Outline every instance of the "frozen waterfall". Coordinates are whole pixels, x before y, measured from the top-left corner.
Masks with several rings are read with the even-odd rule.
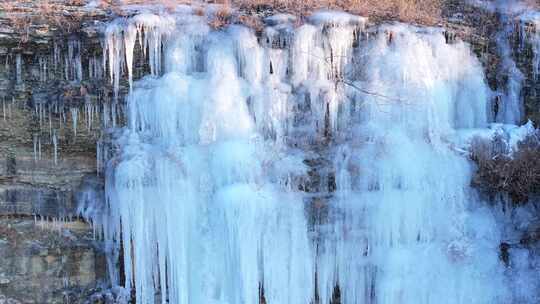
[[[105,64],[117,92],[121,77],[126,76],[131,88],[126,100],[127,126],[112,132],[114,151],[106,164],[107,219],[99,218],[105,238],[122,246],[126,288],[136,289],[136,303],[170,303],[277,304],[340,303],[344,304],[509,303],[513,294],[505,288],[505,269],[499,258],[500,228],[470,187],[472,168],[462,148],[464,133],[485,131],[493,117],[490,102],[491,92],[485,82],[482,67],[465,42],[447,43],[442,30],[397,24],[367,28],[367,19],[342,13],[325,11],[314,14],[301,26],[289,15],[271,16],[261,34],[238,24],[216,30],[208,26],[206,18],[187,9],[174,15],[143,14],[111,23],[105,32]],[[134,52],[140,52],[149,61],[150,75],[133,81]]]

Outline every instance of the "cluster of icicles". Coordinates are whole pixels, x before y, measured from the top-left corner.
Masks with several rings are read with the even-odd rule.
[[[100,105],[91,101],[86,92],[81,96],[83,100],[79,105],[70,104],[70,98],[57,95],[52,95],[35,90],[36,94],[32,99],[33,109],[35,118],[39,125],[38,132],[32,134],[33,142],[33,155],[35,163],[44,159],[43,154],[44,150],[49,150],[56,166],[60,156],[60,134],[65,133],[66,125],[71,124],[71,130],[75,139],[80,123],[88,133],[102,125],[106,126],[115,126],[118,118],[117,105],[105,101]],[[87,64],[88,68],[87,72],[83,72],[83,62],[82,58],[83,52],[80,40],[71,38],[66,42],[54,42],[49,54],[40,54],[31,59],[38,64],[37,70],[31,69],[25,71],[25,67],[31,67],[21,53],[5,55],[4,70],[8,75],[13,71],[16,86],[15,90],[25,91],[24,87],[27,81],[37,80],[42,83],[56,81],[59,75],[62,79],[76,86],[81,84],[82,80],[96,80],[104,78],[102,57],[94,55],[88,58]],[[13,119],[13,108],[19,106],[14,97],[8,98],[2,95],[2,109],[1,118],[4,121]]]
[[[118,90],[120,77],[126,73],[132,86],[127,99],[127,127],[113,132],[115,152],[106,163],[106,214],[91,213],[106,239],[122,245],[126,287],[136,289],[136,303],[186,303],[273,304],[341,303],[436,304],[533,302],[533,290],[517,295],[508,287],[511,280],[499,259],[500,229],[491,213],[469,188],[472,169],[461,149],[472,132],[487,132],[488,123],[495,119],[482,67],[467,45],[461,42],[448,44],[441,30],[396,24],[367,29],[365,18],[334,12],[317,12],[299,27],[292,16],[280,15],[266,19],[267,25],[259,36],[245,26],[233,25],[214,31],[203,17],[186,12],[164,17],[147,13],[113,22],[106,30],[105,48],[111,80]],[[133,53],[138,46],[149,60],[152,74],[132,82]]]
[[[33,134],[34,161],[39,161],[43,160],[43,150],[48,146],[55,165],[59,161],[60,140],[61,134],[65,132],[66,125],[70,124],[74,139],[82,126],[87,133],[101,127],[115,127],[119,118],[122,114],[119,106],[114,100],[110,101],[105,97],[103,101],[100,95],[98,102],[93,102],[83,85],[80,93],[82,102],[70,103],[70,97],[60,96],[52,96],[42,97],[38,90],[37,98],[33,98],[34,115],[39,124],[39,132]],[[28,76],[33,76],[42,83],[53,81],[59,76],[67,82],[74,85],[72,89],[77,87],[85,80],[100,80],[105,77],[104,72],[105,67],[103,56],[91,55],[86,62],[82,60],[83,52],[80,39],[70,38],[67,42],[59,41],[54,42],[49,54],[36,55],[33,60],[38,63],[38,71],[26,71]],[[22,54],[18,53],[13,61],[13,56],[7,55],[5,59],[5,69],[9,74],[11,61],[15,63],[15,77],[17,85],[24,86],[25,65]],[[12,107],[16,106],[15,99],[8,101],[4,98],[2,100],[3,120],[12,119]],[[87,66],[86,71],[82,66]]]

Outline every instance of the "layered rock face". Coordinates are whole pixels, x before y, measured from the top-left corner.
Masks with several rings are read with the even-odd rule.
[[[107,98],[107,81],[101,81],[103,74],[98,56],[102,52],[94,23],[105,15],[96,10],[86,10],[82,7],[56,2],[55,11],[46,17],[36,1],[18,1],[11,12],[0,9],[0,166],[0,303],[62,303],[89,300],[88,290],[107,280],[103,244],[95,242],[93,230],[88,223],[76,220],[76,197],[79,189],[87,186],[86,177],[96,176],[96,143],[101,131],[101,100]],[[93,187],[100,188],[99,183],[94,183]],[[50,21],[53,16],[58,22]]]
[[[17,12],[28,24],[17,25],[13,23],[13,14],[0,13],[0,194],[0,257],[0,296],[24,303],[60,303],[67,297],[71,302],[89,300],[88,290],[108,278],[103,250],[94,242],[92,229],[88,224],[74,220],[77,216],[77,198],[89,188],[99,192],[103,187],[100,171],[103,150],[96,145],[110,127],[123,125],[125,120],[123,95],[128,91],[128,71],[120,69],[119,75],[114,75],[112,66],[105,65],[103,47],[105,40],[103,23],[115,18],[114,11],[107,11],[95,6],[67,5],[61,2],[53,2],[60,14],[51,12],[41,18],[36,3],[19,1]],[[508,18],[495,11],[484,10],[458,2],[448,8],[444,19],[445,35],[449,41],[460,39],[469,42],[483,65],[490,88],[496,93],[492,97],[494,104],[512,94],[522,95],[524,107],[515,117],[513,122],[521,123],[529,119],[538,122],[540,85],[537,75],[538,24],[532,19]],[[307,160],[309,169],[305,191],[315,193],[327,188],[335,188],[335,172],[324,172],[330,162],[324,155]],[[152,69],[138,49],[133,54],[133,79],[140,78]],[[508,50],[501,50],[501,40],[507,39]],[[122,12],[128,15],[136,14],[137,8]],[[500,102],[497,111],[503,112],[506,103]],[[58,21],[52,22],[45,17],[53,17]],[[520,70],[514,70],[509,60]]]
[[[96,284],[105,277],[106,273],[104,257],[103,253],[96,249],[93,243],[93,235],[84,222],[73,222],[65,223],[42,220],[35,221],[22,218],[13,218],[1,217],[0,222],[0,252],[2,259],[0,266],[0,299],[8,303],[76,303],[84,293],[86,288],[95,288]]]

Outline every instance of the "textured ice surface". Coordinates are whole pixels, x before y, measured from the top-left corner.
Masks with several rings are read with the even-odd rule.
[[[127,100],[127,127],[114,132],[116,152],[112,157],[100,156],[106,161],[107,218],[87,207],[86,214],[102,224],[107,241],[122,242],[126,288],[136,288],[137,303],[153,303],[158,292],[163,303],[261,303],[262,296],[267,303],[330,303],[338,288],[342,304],[371,303],[510,303],[513,299],[532,304],[538,287],[530,278],[532,271],[527,251],[511,252],[511,261],[517,266],[509,273],[499,258],[499,244],[508,233],[494,220],[498,217],[480,201],[470,187],[472,166],[463,153],[472,134],[490,136],[498,126],[488,129],[491,118],[490,91],[485,82],[481,65],[465,43],[448,44],[441,30],[396,24],[380,26],[374,34],[366,35],[364,18],[337,12],[318,12],[305,24],[295,28],[287,16],[274,17],[258,38],[252,30],[236,25],[213,31],[202,17],[190,15],[189,9],[172,16],[145,14],[111,23],[105,32],[108,69],[116,88],[122,75],[132,80],[133,49],[141,46],[151,66],[151,74],[134,82]],[[498,125],[512,136],[521,137],[522,128]],[[519,279],[531,288],[517,292],[509,281]],[[310,178],[319,183],[314,189],[306,183]]]

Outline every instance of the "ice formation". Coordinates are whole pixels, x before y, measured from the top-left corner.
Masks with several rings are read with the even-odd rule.
[[[19,52],[18,54],[17,52],[15,61],[16,63],[16,82],[17,84],[21,84],[23,80],[22,77],[22,64],[23,66],[22,60],[22,56]]]
[[[296,27],[291,17],[282,15],[268,19],[260,38],[249,28],[233,24],[221,30],[210,29],[205,18],[188,12],[171,15],[143,14],[111,23],[105,31],[106,68],[117,92],[122,75],[127,76],[131,88],[126,100],[127,127],[109,131],[110,141],[99,143],[98,163],[105,168],[105,214],[86,204],[84,215],[100,226],[99,231],[107,241],[122,245],[126,288],[136,288],[136,303],[311,303],[374,303],[508,303],[517,298],[533,304],[535,288],[518,296],[508,288],[509,276],[499,258],[499,246],[503,232],[491,210],[485,207],[470,187],[472,166],[462,153],[470,134],[485,134],[493,115],[481,65],[465,43],[448,44],[441,30],[396,24],[367,30],[366,19],[338,12],[320,12],[309,18],[306,24]],[[133,82],[133,56],[136,46],[148,57],[151,74]],[[512,257],[523,280],[527,268],[523,251]]]
[[[508,23],[504,31],[500,33],[497,38],[498,47],[502,60],[502,67],[503,71],[508,77],[504,91],[501,97],[496,100],[497,106],[496,104],[497,110],[495,114],[495,120],[500,123],[515,124],[520,124],[523,114],[521,95],[521,91],[523,86],[524,76],[517,66],[512,56],[511,47],[509,41],[511,34],[513,23]]]
[[[56,132],[56,130],[53,130],[52,139],[53,150],[54,164],[57,165],[58,159],[58,140]]]
[[[518,63],[523,64],[522,57],[528,62],[527,55],[532,56],[530,71],[533,81],[537,81],[540,68],[540,30],[540,13],[534,9],[536,7],[530,1],[518,0],[513,1],[499,0],[468,0],[469,3],[482,9],[497,13],[500,19],[500,29],[496,36],[497,52],[501,59],[499,72],[502,76],[502,86],[497,93],[494,106],[495,110],[495,122],[509,124],[518,124],[523,123],[523,97],[525,80],[530,72],[522,67],[518,67]],[[516,48],[515,42],[519,42],[519,46]]]
[[[132,86],[133,70],[133,53],[136,41],[140,41],[140,46],[145,56],[147,56],[152,76],[161,74],[162,42],[163,38],[174,26],[174,19],[168,18],[148,13],[144,13],[135,16],[127,20],[119,19],[108,25],[106,29],[106,39],[104,45],[104,54],[103,61],[104,65],[108,63],[108,68],[116,97],[118,96],[119,82],[123,69],[126,68],[130,86]]]
[[[533,59],[532,64],[532,71],[534,80],[538,80],[538,76],[540,72],[540,12],[536,11],[530,11],[520,15],[519,22],[520,20],[521,38],[521,46],[525,46],[526,43],[530,44],[532,51],[532,55]]]

